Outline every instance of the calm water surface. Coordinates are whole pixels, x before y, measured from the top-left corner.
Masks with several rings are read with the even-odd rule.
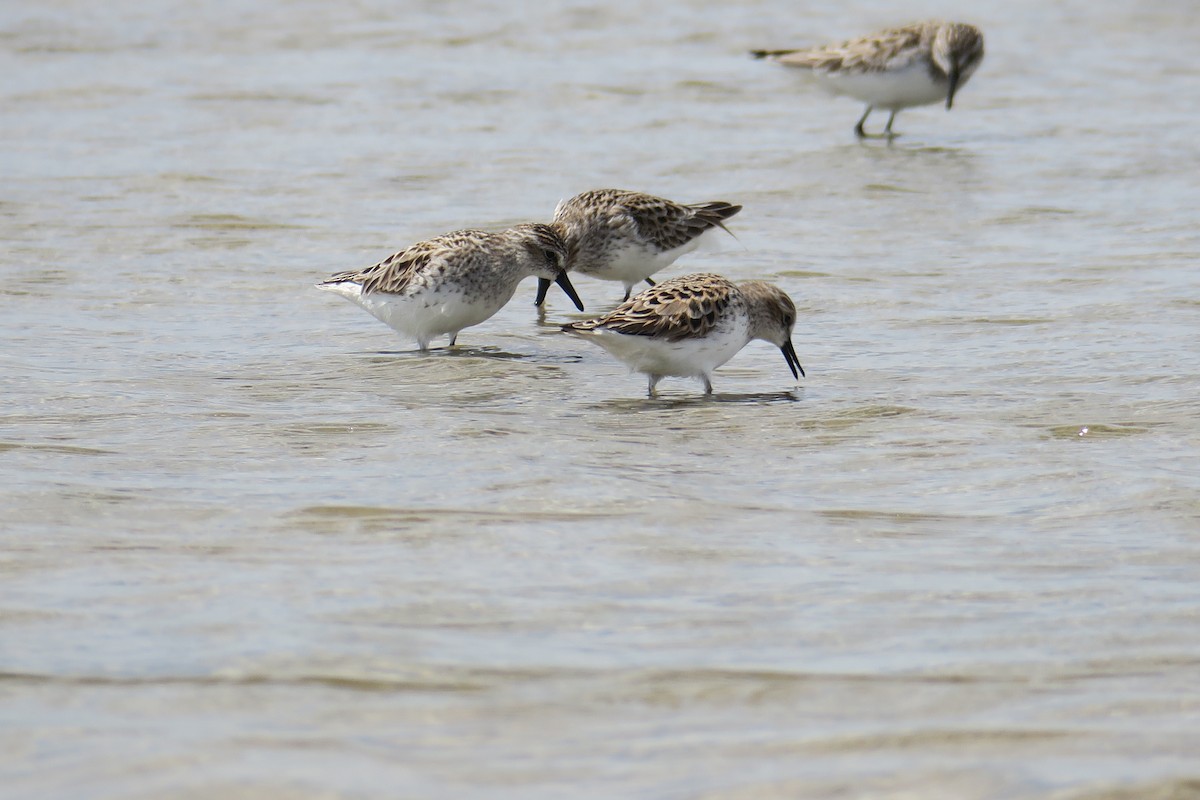
[[[755,2],[463,3],[149,2],[121,5],[17,0],[0,6],[0,343],[0,776],[8,798],[644,797],[649,798],[1188,798],[1200,796],[1200,276],[1195,3],[1004,2],[971,6]],[[460,336],[460,352],[420,355],[382,324],[310,284],[444,230],[548,219],[558,199],[602,185],[642,189],[686,201],[725,199],[746,205],[724,240],[673,268],[777,281],[798,301],[796,345],[809,377],[796,386],[776,348],[756,342],[715,375],[715,398],[678,379],[650,402],[642,377],[555,328],[576,315],[558,295],[539,321],[530,281],[498,316]],[[857,103],[825,96],[744,51],[816,43],[934,14],[961,16],[986,30],[989,56],[950,114],[935,106],[901,113],[894,145],[853,140]],[[589,312],[612,306],[620,287],[578,279]]]

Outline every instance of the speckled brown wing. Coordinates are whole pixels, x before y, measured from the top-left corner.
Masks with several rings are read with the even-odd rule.
[[[685,205],[647,195],[634,195],[625,202],[639,235],[665,252],[684,245],[714,227],[725,229],[724,221],[740,211],[743,206],[720,201],[715,201]]]
[[[723,312],[730,306],[736,286],[721,276],[713,274],[695,274],[681,277],[662,282],[631,299],[601,318],[564,325],[564,330],[584,332],[601,328],[628,335],[646,336],[673,341],[705,335],[716,326]]]
[[[743,206],[721,201],[714,201],[685,205],[641,192],[616,189],[601,189],[584,192],[559,205],[555,212],[555,220],[569,225],[596,219],[605,219],[614,230],[628,225],[638,237],[665,252],[680,247],[713,227],[724,227],[724,221],[740,211]]]
[[[757,57],[773,57],[780,63],[788,66],[809,68],[816,71],[834,73],[847,70],[857,72],[883,71],[900,67],[920,55],[922,40],[928,33],[928,24],[923,23],[886,30],[826,47],[805,50],[783,51],[754,51]]]
[[[376,292],[400,294],[437,258],[465,247],[474,245],[487,234],[481,231],[463,230],[442,235],[415,244],[367,268],[339,273],[326,280],[324,284],[351,282],[361,284],[363,294]]]

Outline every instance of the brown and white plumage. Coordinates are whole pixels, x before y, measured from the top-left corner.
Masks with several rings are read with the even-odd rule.
[[[521,280],[532,275],[558,283],[581,311],[583,307],[566,275],[567,246],[557,232],[546,224],[530,223],[499,232],[462,230],[444,234],[415,244],[368,268],[337,273],[316,287],[336,293],[359,305],[396,330],[415,339],[423,351],[434,337],[449,334],[451,347],[455,344],[458,331],[489,319],[510,300]]]
[[[955,94],[969,79],[981,63],[984,53],[983,35],[979,29],[972,25],[934,20],[885,30],[837,44],[812,49],[751,51],[757,58],[769,58],[783,65],[811,71],[824,88],[832,93],[848,95],[866,103],[867,107],[855,128],[857,135],[864,136],[863,125],[873,109],[880,108],[891,112],[884,134],[889,137],[896,113],[905,108],[945,101],[947,109],[951,108]]]
[[[643,280],[653,285],[652,275],[671,264],[682,255],[698,247],[703,236],[713,229],[725,229],[724,222],[741,210],[742,206],[722,201],[683,204],[641,192],[613,189],[601,189],[583,192],[559,204],[555,211],[553,225],[567,242],[570,253],[569,265],[572,271],[605,280],[622,282],[627,300],[633,286]]]
[[[774,285],[760,281],[734,283],[717,274],[701,273],[670,279],[649,288],[602,317],[564,325],[562,329],[603,347],[632,369],[649,375],[649,395],[654,396],[657,383],[665,376],[696,377],[704,381],[706,393],[712,393],[711,373],[756,338],[779,346],[795,378],[804,374],[790,339],[796,317],[795,305],[788,295]]]

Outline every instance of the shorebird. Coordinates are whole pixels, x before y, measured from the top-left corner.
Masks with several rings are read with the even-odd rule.
[[[495,233],[478,230],[454,231],[413,245],[372,266],[339,273],[316,285],[321,289],[334,292],[359,305],[397,331],[416,340],[418,347],[424,352],[433,338],[448,334],[450,347],[455,345],[459,331],[489,319],[511,299],[520,281],[529,276],[558,284],[581,312],[584,308],[566,274],[568,248],[558,233],[548,225],[533,222]]]
[[[669,279],[649,288],[600,318],[566,324],[561,329],[601,346],[632,369],[648,375],[648,396],[655,396],[657,383],[666,376],[701,378],[707,395],[712,393],[711,373],[755,339],[762,339],[780,348],[795,379],[805,374],[790,339],[797,315],[793,300],[777,286],[761,281],[734,283],[717,274],[701,273]]]
[[[557,205],[552,225],[559,231],[567,243],[571,256],[569,262],[571,271],[605,280],[621,282],[625,289],[624,299],[628,300],[633,286],[643,280],[654,286],[650,276],[672,264],[680,256],[697,248],[706,234],[715,229],[725,230],[724,222],[741,210],[743,206],[720,201],[684,204],[640,192],[612,189],[599,189],[581,193]],[[539,284],[539,303],[548,285],[544,279]]]
[[[866,137],[864,123],[875,108],[891,111],[882,135],[890,139],[896,114],[903,109],[945,101],[947,110],[951,108],[956,93],[969,79],[981,63],[984,53],[983,34],[973,25],[951,22],[927,21],[882,31],[841,43],[812,49],[751,51],[756,58],[768,58],[786,66],[810,70],[822,87],[831,93],[850,96],[867,103],[865,111],[854,128],[858,137]]]

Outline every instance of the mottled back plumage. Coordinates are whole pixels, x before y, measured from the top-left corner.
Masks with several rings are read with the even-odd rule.
[[[326,285],[347,282],[361,284],[363,294],[377,293],[402,294],[416,283],[444,273],[447,267],[461,269],[493,261],[498,255],[521,248],[528,251],[539,245],[545,252],[545,256],[534,253],[535,258],[543,258],[552,269],[555,265],[552,259],[557,259],[557,268],[562,269],[567,261],[567,245],[552,227],[538,223],[528,223],[500,232],[466,229],[443,234],[415,244],[369,267],[335,274],[319,285]]]
[[[622,281],[628,291],[632,285],[649,277],[698,245],[700,236],[715,228],[726,230],[724,222],[742,209],[740,205],[719,201],[684,204],[640,192],[614,189],[601,189],[583,192],[559,204],[555,211],[553,224],[569,245],[571,270],[606,280]]]
[[[836,72],[844,70],[883,71],[908,65],[927,47],[936,32],[936,23],[920,23],[891,29],[819,48],[770,51],[753,51],[757,57],[768,57],[788,66],[807,68],[824,72]]]
[[[605,229],[590,224],[597,220],[608,220],[610,230],[623,230],[666,251],[680,247],[715,226],[725,230],[724,221],[740,211],[743,206],[720,201],[684,204],[640,192],[614,189],[603,189],[584,192],[562,203],[555,209],[554,222],[575,252]]]
[[[642,292],[604,316],[596,319],[569,324],[563,328],[578,331],[606,328],[623,334],[656,337],[671,341],[704,336],[716,326],[722,313],[728,308],[737,289],[735,284],[716,274],[696,274],[665,281]]]

